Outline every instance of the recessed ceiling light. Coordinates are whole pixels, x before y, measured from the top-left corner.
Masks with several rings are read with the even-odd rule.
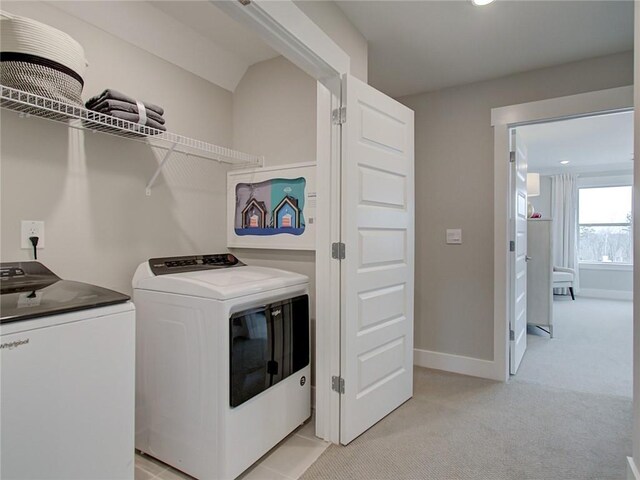
[[[494,2],[496,0],[471,0],[474,5],[477,6],[484,6]]]
[[[560,164],[565,165],[569,164],[571,162],[568,160],[563,160],[559,162]]]

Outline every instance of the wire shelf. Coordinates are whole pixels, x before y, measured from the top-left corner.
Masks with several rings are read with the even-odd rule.
[[[249,154],[168,132],[113,117],[109,115],[89,110],[85,108],[61,102],[16,89],[0,85],[0,107],[17,112],[26,116],[34,116],[66,124],[70,127],[113,135],[139,141],[167,150],[167,155],[162,164],[166,161],[172,152],[178,152],[202,158],[240,166],[263,166],[263,157]]]

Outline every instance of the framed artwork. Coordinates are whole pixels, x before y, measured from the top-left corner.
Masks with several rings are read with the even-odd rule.
[[[316,176],[316,163],[300,163],[227,172],[227,179],[227,246],[231,248],[255,248],[305,250],[315,250]]]

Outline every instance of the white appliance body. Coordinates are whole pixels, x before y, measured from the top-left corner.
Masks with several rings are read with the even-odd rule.
[[[0,452],[0,477],[4,480],[24,479],[107,480],[134,479],[134,410],[135,312],[132,302],[14,322],[0,325],[0,423],[1,427]]]
[[[310,365],[305,367],[234,408],[230,407],[230,317],[235,313],[308,294],[308,280],[305,276],[273,269],[245,266],[225,269],[154,276],[147,263],[140,265],[134,279],[134,300],[137,310],[137,351],[136,448],[199,479],[234,479],[310,416]]]

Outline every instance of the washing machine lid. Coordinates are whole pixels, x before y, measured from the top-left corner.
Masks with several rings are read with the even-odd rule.
[[[84,310],[127,302],[131,297],[115,291],[89,284],[61,279],[41,263],[33,261],[24,262],[0,262],[0,324],[59,314]]]
[[[134,289],[139,289],[201,297],[219,300],[226,300],[244,296],[308,283],[308,277],[300,274],[272,268],[252,266],[240,266],[228,269],[195,271],[154,276],[149,269],[148,274],[141,273],[149,268],[147,262],[140,265],[133,282]]]

